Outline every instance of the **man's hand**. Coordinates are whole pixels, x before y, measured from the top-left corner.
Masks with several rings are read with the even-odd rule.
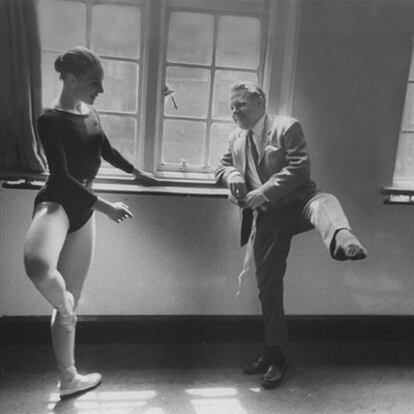
[[[244,200],[245,197],[247,193],[247,190],[245,181],[242,175],[236,174],[230,178],[229,183],[229,188],[232,195],[238,200]]]
[[[247,194],[244,200],[246,206],[253,209],[257,209],[258,208],[268,201],[268,200],[264,195],[260,189],[257,189],[252,191]]]

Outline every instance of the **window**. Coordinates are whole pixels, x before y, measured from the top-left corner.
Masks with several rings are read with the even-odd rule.
[[[396,161],[393,178],[393,187],[414,187],[414,54],[413,52],[410,68],[406,94],[402,122],[400,130],[398,147]]]
[[[59,54],[76,45],[88,46],[101,56],[105,70],[104,93],[97,98],[95,106],[100,114],[104,128],[113,145],[131,162],[164,178],[212,180],[212,173],[227,145],[227,138],[233,127],[227,100],[229,84],[237,80],[250,80],[261,84],[263,81],[270,1],[262,0],[38,0],[38,6],[42,47],[43,101],[44,107],[51,102],[60,90],[60,82],[52,64]],[[103,164],[100,174],[120,174],[107,164]],[[175,93],[164,98],[161,91],[165,85],[173,89]]]
[[[101,56],[105,71],[104,86],[105,93],[99,96],[96,102],[96,108],[100,114],[104,129],[115,147],[131,162],[136,162],[137,143],[141,134],[140,123],[141,116],[140,89],[142,82],[142,54],[143,44],[142,26],[143,4],[139,2],[130,3],[108,2],[53,0],[39,0],[38,6],[42,48],[42,64],[43,106],[48,105],[57,95],[60,89],[60,82],[54,68],[54,62],[57,56],[66,50],[77,45],[88,46]],[[103,172],[112,172],[108,164],[103,164]]]

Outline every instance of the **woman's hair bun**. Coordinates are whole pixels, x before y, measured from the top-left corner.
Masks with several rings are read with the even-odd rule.
[[[63,55],[59,55],[56,59],[54,65],[56,72],[61,73],[61,75],[64,71],[63,59]]]

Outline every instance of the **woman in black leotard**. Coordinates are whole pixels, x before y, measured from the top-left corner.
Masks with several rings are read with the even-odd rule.
[[[75,311],[91,261],[94,243],[94,210],[99,211],[118,223],[133,216],[128,206],[121,202],[110,203],[95,195],[90,189],[101,162],[101,157],[116,167],[135,176],[139,183],[151,186],[156,180],[133,166],[110,144],[102,129],[98,115],[92,106],[98,94],[102,93],[103,68],[98,55],[85,48],[77,47],[58,57],[55,63],[55,68],[63,82],[62,90],[51,106],[43,111],[38,121],[38,131],[47,156],[50,174],[46,183],[36,197],[33,219],[27,234],[24,250],[26,272],[37,288],[54,308],[51,325],[52,341],[60,377],[59,388],[60,396],[67,396],[93,388],[101,382],[102,377],[98,373],[81,375],[76,371],[74,355],[76,316]]]

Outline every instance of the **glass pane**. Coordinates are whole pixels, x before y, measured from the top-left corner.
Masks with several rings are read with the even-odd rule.
[[[229,107],[229,89],[232,84],[237,81],[248,81],[257,83],[257,74],[253,72],[227,71],[217,70],[215,74],[213,97],[213,117],[217,119],[231,119],[231,115]]]
[[[408,84],[407,89],[405,103],[403,118],[402,127],[403,130],[414,130],[414,84]]]
[[[211,64],[212,58],[214,21],[213,16],[207,14],[180,12],[172,12],[170,17],[169,34],[168,39],[167,60],[173,62],[199,64]]]
[[[202,165],[204,160],[206,127],[204,122],[165,120],[164,124],[162,152],[162,164],[172,163],[181,164],[184,159],[187,165],[191,164],[196,165]]]
[[[409,75],[409,79],[410,81],[414,81],[414,51],[413,51],[411,59],[410,71]]]
[[[55,71],[54,67],[54,63],[56,59],[59,54],[54,53],[42,52],[42,61],[41,65],[42,75],[42,106],[44,107],[49,106],[59,93],[62,86],[62,84],[59,78],[59,74]]]
[[[54,0],[40,0],[38,5],[39,23],[39,27],[42,45],[43,48],[55,49],[63,51],[80,45],[85,47],[86,43],[86,5],[79,2],[73,2]]]
[[[222,156],[228,148],[228,141],[230,133],[235,129],[235,125],[230,123],[213,123],[211,127],[210,140],[210,147],[209,160],[208,164],[213,168],[217,166]]]
[[[140,54],[141,22],[141,12],[139,8],[135,7],[119,5],[95,5],[92,10],[91,43],[91,48],[99,54],[120,57],[138,58]]]
[[[216,56],[216,64],[222,66],[226,66],[250,69],[258,69],[260,62],[260,45],[261,33],[260,20],[256,18],[228,16],[223,16],[219,18],[218,27],[217,49]]]
[[[401,133],[399,138],[399,142],[396,162],[393,180],[393,185],[398,186],[402,186],[409,185],[414,183],[414,133]]]
[[[97,108],[100,110],[105,110],[125,112],[135,113],[137,111],[138,83],[139,68],[137,64],[128,62],[110,61],[103,59],[104,71],[105,71],[103,85],[104,91],[105,93],[98,96],[96,103]]]
[[[132,163],[134,162],[136,145],[137,127],[137,123],[135,119],[131,117],[124,117],[109,115],[100,115],[100,120],[101,118],[103,128],[112,146],[116,148],[126,159]],[[104,163],[108,166],[110,164]]]
[[[166,84],[174,90],[174,98],[178,106],[178,110],[174,108],[173,104],[171,99],[167,98],[165,108],[165,114],[171,116],[199,117],[206,118],[208,109],[209,93],[211,78],[210,71],[203,69],[186,68],[178,67],[167,67]]]

